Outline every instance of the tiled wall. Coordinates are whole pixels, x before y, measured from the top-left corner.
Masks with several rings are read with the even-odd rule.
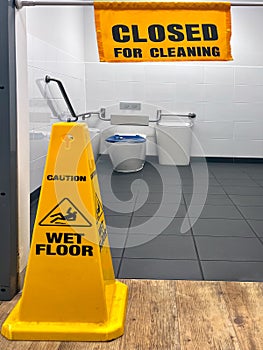
[[[27,14],[28,68],[30,128],[30,174],[31,179],[30,190],[33,191],[41,185],[43,172],[48,145],[51,126],[53,123],[58,121],[60,117],[64,118],[69,113],[56,83],[45,84],[44,79],[46,75],[56,78],[62,81],[70,98],[76,113],[84,112],[86,108],[85,93],[84,36],[84,17],[83,13],[80,9],[58,8],[60,9],[33,8],[28,10]]]
[[[200,142],[206,156],[247,157],[263,157],[263,67],[243,66],[212,65],[176,64],[101,64],[91,63],[86,65],[86,78],[89,82],[87,86],[87,108],[92,110],[117,104],[121,101],[140,101],[158,106],[164,110],[181,113],[195,112],[197,116],[194,127],[194,137],[192,151],[192,155],[200,156],[199,147],[196,147],[196,142]]]

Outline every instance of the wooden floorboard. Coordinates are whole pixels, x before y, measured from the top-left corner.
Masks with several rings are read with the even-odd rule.
[[[125,334],[121,337],[113,341],[104,343],[98,342],[53,342],[9,341],[0,335],[0,350],[211,350],[263,350],[263,288],[262,283],[242,282],[171,281],[154,280],[123,280],[129,287],[129,295]],[[17,295],[11,302],[3,302],[0,306],[0,322],[2,323],[19,298]]]

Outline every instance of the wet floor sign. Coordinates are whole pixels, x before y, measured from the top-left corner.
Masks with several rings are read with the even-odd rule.
[[[21,299],[5,321],[2,328],[2,334],[9,339],[16,340],[104,341],[116,338],[123,334],[126,311],[127,297],[127,286],[115,280],[108,238],[95,165],[88,130],[85,124],[69,123],[58,123],[53,126],[35,224],[29,260]]]

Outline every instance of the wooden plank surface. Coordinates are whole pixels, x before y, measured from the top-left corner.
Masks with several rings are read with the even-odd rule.
[[[181,348],[185,350],[204,349],[216,349],[241,350],[238,343],[234,328],[228,315],[228,310],[219,283],[215,282],[210,282],[206,283],[202,282],[197,282],[181,281],[181,283],[177,285],[177,290],[176,299],[178,307]]]
[[[9,341],[0,335],[0,350],[158,350],[208,350],[212,349],[219,350],[263,350],[263,288],[261,283],[255,283],[188,281],[123,280],[129,287],[129,295],[125,334],[120,338],[113,341],[104,343],[96,342],[49,342]],[[0,306],[0,323],[2,323],[19,298],[17,295],[11,302],[3,302]]]
[[[263,349],[263,284],[245,283],[223,283],[222,281],[221,286],[228,308],[231,321],[233,325],[239,341],[242,345],[242,349]]]

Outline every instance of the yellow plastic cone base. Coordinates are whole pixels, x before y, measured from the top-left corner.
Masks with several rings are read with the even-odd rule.
[[[47,340],[70,341],[105,341],[113,339],[123,335],[127,301],[127,286],[115,280],[105,220],[94,159],[88,130],[85,124],[71,123],[60,123],[53,125],[36,218],[22,297],[2,326],[2,334],[9,339],[16,340]]]
[[[72,323],[62,322],[26,322],[20,320],[19,316],[20,300],[2,327],[2,335],[11,340],[42,340],[65,341],[108,341],[120,337],[124,332],[125,314],[127,299],[127,286],[124,284],[117,281],[116,284],[116,296],[113,300],[110,316],[108,322],[99,324],[93,323],[80,323],[76,322]]]

